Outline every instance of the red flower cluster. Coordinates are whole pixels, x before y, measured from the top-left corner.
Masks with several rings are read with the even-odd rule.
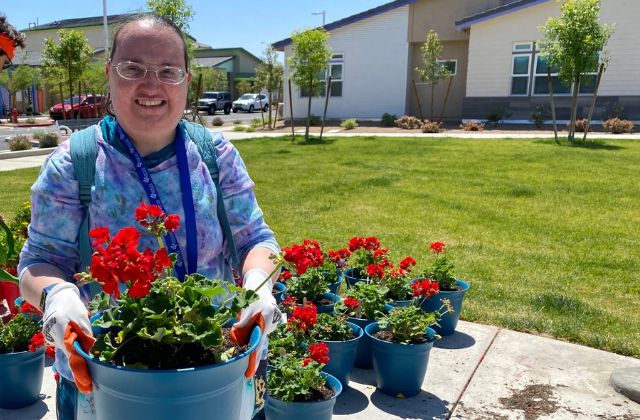
[[[292,275],[290,271],[282,271],[279,276],[278,279],[278,281],[282,282],[286,282],[287,280],[291,279]]]
[[[354,311],[358,308],[360,307],[360,302],[357,298],[351,297],[346,297],[343,301],[344,306],[350,311]]]
[[[285,307],[289,312],[293,312],[293,311],[297,305],[297,301],[295,297],[291,296],[288,296],[283,299],[281,303],[283,307]]]
[[[310,355],[310,358],[314,360],[319,363],[324,364],[328,363],[329,359],[329,349],[327,344],[323,342],[319,342],[316,344],[312,344],[308,346],[308,350]]]
[[[295,265],[297,274],[301,275],[305,273],[309,267],[320,267],[324,262],[324,258],[318,241],[305,239],[302,245],[295,244],[283,249],[283,256],[286,261]]]
[[[434,242],[429,245],[429,249],[435,253],[435,254],[439,254],[445,251],[446,245],[444,242]]]
[[[158,205],[149,205],[143,202],[141,202],[139,206],[136,208],[134,216],[136,220],[152,234],[157,237],[163,237],[167,232],[174,232],[179,227],[180,221],[179,216],[175,214],[166,215]]]
[[[440,291],[438,282],[433,282],[428,279],[423,279],[421,280],[417,280],[411,284],[413,296],[417,297],[428,298],[434,295]]]
[[[417,264],[416,263],[415,259],[410,256],[408,256],[401,261],[400,262],[400,267],[402,270],[411,271],[411,268],[415,266]]]
[[[40,310],[25,300],[19,307],[19,311],[24,314],[34,314],[40,316],[44,315],[43,314]]]
[[[45,347],[45,351],[46,357],[47,357],[51,359],[55,359],[55,347],[50,345]]]
[[[38,348],[39,348],[45,344],[45,341],[44,336],[42,332],[38,332],[33,335],[33,336],[30,341],[30,345],[29,343],[28,348],[29,351],[34,352],[38,350]]]
[[[348,259],[351,255],[351,251],[347,248],[343,248],[336,251],[332,250],[328,251],[328,256],[331,261],[335,264],[338,265],[342,263]]]
[[[353,252],[361,248],[363,248],[369,251],[377,251],[380,247],[380,241],[374,235],[369,237],[354,237],[350,239],[349,244],[349,251]]]
[[[8,265],[3,268],[7,273],[15,277],[17,277],[17,267],[13,265]]]
[[[294,309],[288,321],[302,330],[305,331],[317,322],[317,309],[315,305],[311,303],[306,303],[308,304],[298,306]]]

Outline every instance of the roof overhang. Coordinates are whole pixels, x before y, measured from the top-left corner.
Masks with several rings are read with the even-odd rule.
[[[548,2],[550,0],[517,0],[510,3],[469,16],[455,22],[455,26],[457,30],[463,30],[469,28],[475,24],[493,19],[497,17],[502,16],[540,4]]]

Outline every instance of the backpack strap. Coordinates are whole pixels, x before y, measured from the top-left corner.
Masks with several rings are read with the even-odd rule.
[[[222,140],[222,136],[218,133],[214,137],[206,128],[201,125],[182,120],[181,125],[185,130],[191,139],[196,145],[202,159],[207,166],[216,189],[217,203],[217,215],[221,225],[229,250],[233,269],[236,276],[241,274],[239,260],[237,250],[224,204],[223,197],[219,181],[219,169],[217,163],[217,154],[215,148]]]

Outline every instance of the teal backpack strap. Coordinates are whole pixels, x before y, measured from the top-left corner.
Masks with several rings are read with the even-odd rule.
[[[70,141],[70,153],[74,170],[75,176],[79,184],[79,198],[81,203],[84,208],[84,215],[80,226],[78,239],[81,262],[81,271],[84,271],[91,263],[92,249],[89,234],[89,205],[92,199],[91,190],[94,183],[95,173],[95,164],[98,151],[95,133],[95,126],[91,126],[82,130],[74,132],[71,136]],[[100,286],[96,283],[90,283],[89,287],[91,298],[100,291]]]
[[[219,181],[219,171],[217,163],[217,156],[215,148],[221,141],[221,135],[219,134],[214,138],[209,131],[200,124],[196,124],[183,120],[181,124],[188,134],[190,139],[195,142],[201,157],[207,166],[216,189],[217,201],[217,215],[222,227],[223,233],[228,245],[233,270],[235,270],[234,275],[241,275],[238,255],[224,203],[221,189]]]

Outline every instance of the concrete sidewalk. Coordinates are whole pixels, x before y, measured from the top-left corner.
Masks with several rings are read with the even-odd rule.
[[[396,399],[376,391],[374,371],[354,369],[350,385],[338,399],[334,411],[334,419],[376,420],[399,419],[547,419],[590,419],[623,420],[640,419],[640,405],[617,393],[609,383],[610,372],[619,368],[640,368],[640,360],[547,338],[461,321],[455,334],[438,341],[431,352],[427,374],[420,394],[412,398]],[[55,419],[55,387],[51,371],[47,369],[40,402],[21,410],[0,410],[0,420]]]

